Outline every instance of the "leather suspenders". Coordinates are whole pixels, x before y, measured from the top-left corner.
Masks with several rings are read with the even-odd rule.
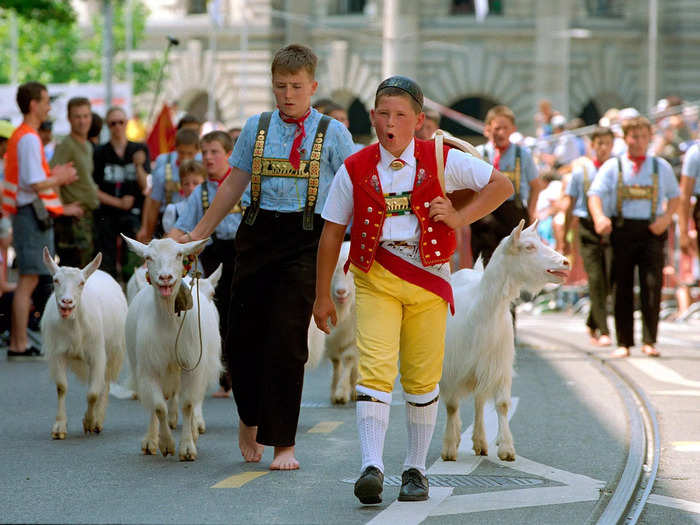
[[[616,191],[617,197],[617,224],[621,225],[624,221],[622,212],[623,200],[649,200],[651,204],[650,218],[650,222],[654,222],[656,218],[656,212],[658,204],[659,187],[658,166],[657,158],[653,156],[652,179],[652,186],[640,185],[625,185],[623,182],[621,158],[617,156],[618,168],[618,175]]]

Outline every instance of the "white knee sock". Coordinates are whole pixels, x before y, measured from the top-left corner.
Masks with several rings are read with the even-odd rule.
[[[425,475],[426,467],[425,469],[426,458],[434,430],[438,411],[438,402],[436,401],[430,405],[418,407],[407,402],[406,406],[408,441],[408,449],[406,459],[404,465],[404,470],[411,468],[415,468]]]
[[[384,468],[382,457],[385,436],[388,425],[390,409],[389,405],[381,402],[363,401],[358,401],[356,404],[357,423],[359,434],[362,457],[362,463],[361,472],[365,470],[368,466],[374,466],[378,468],[383,472]]]

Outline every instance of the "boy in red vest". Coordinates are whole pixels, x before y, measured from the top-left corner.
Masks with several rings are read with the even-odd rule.
[[[382,81],[377,90],[371,117],[379,141],[350,156],[336,174],[322,216],[326,221],[319,245],[314,319],[319,328],[328,333],[327,319],[336,322],[336,313],[330,295],[330,284],[347,224],[353,219],[349,260],[346,264],[354,274],[357,296],[357,346],[359,353],[359,378],[357,386],[357,418],[362,454],[362,473],[355,485],[354,493],[363,504],[382,502],[383,470],[382,453],[398,359],[401,364],[401,380],[406,399],[408,444],[399,501],[420,501],[428,499],[428,482],[425,476],[425,461],[435,424],[444,347],[447,306],[453,307],[452,290],[449,281],[449,260],[456,246],[454,229],[467,225],[489,213],[513,193],[513,187],[506,177],[486,163],[458,150],[443,147],[444,181],[446,192],[464,189],[475,190],[479,194],[461,210],[455,210],[441,189],[434,141],[414,140],[414,132],[424,124],[423,95],[419,86],[407,77],[395,76]]]

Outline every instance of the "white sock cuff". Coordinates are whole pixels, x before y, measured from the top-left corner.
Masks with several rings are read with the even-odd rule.
[[[439,393],[439,383],[432,391],[424,394],[410,394],[404,391],[404,397],[407,402],[417,404],[423,404],[428,403],[438,397]]]
[[[359,384],[355,386],[358,393],[367,395],[373,397],[378,400],[385,404],[390,405],[392,401],[392,392],[384,392],[369,388]]]

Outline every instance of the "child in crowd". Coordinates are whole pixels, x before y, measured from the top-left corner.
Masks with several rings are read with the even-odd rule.
[[[354,274],[357,298],[357,346],[359,353],[359,378],[357,386],[357,419],[362,455],[362,474],[355,484],[354,493],[363,504],[380,503],[383,489],[383,447],[399,356],[401,364],[401,380],[406,399],[408,446],[399,501],[422,501],[428,499],[429,491],[424,465],[436,420],[444,347],[447,306],[453,307],[449,260],[456,248],[455,229],[467,225],[491,212],[514,192],[507,178],[488,164],[463,152],[443,146],[439,161],[434,141],[414,139],[415,132],[425,120],[422,89],[411,79],[395,75],[382,82],[377,90],[371,117],[379,141],[350,156],[336,173],[322,215],[326,219],[318,250],[316,297],[313,310],[316,326],[328,333],[327,319],[335,323],[336,313],[330,294],[330,284],[347,224],[353,219],[349,260],[346,264]],[[455,210],[443,193],[461,189],[476,190],[477,196],[461,210]],[[444,182],[438,171],[438,162],[444,163]]]
[[[202,164],[194,160],[185,160],[179,167],[179,171],[180,187],[179,194],[182,200],[176,203],[170,203],[165,208],[162,222],[164,231],[168,232],[172,230],[176,223],[180,213],[180,210],[187,206],[187,199],[194,189],[206,180],[207,176],[207,172]]]

